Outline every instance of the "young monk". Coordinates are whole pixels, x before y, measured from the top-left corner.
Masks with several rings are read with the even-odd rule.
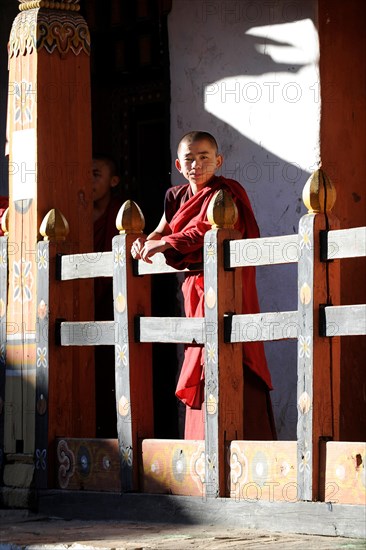
[[[108,156],[96,155],[93,159],[92,177],[93,201],[94,233],[94,252],[106,252],[112,250],[112,239],[118,232],[116,225],[116,218],[123,201],[121,195],[116,192],[120,182],[116,162]],[[115,391],[114,360],[114,351],[112,346],[95,346],[96,399],[96,436],[101,437],[116,437],[116,414]],[[94,284],[95,314],[95,321],[113,321],[113,299],[112,280],[108,278],[96,278]]]
[[[216,140],[210,133],[195,131],[184,135],[179,144],[175,166],[189,183],[172,187],[166,192],[164,213],[156,229],[146,237],[139,238],[132,244],[131,253],[133,257],[151,263],[151,257],[158,252],[163,252],[169,265],[179,269],[202,266],[202,255],[204,235],[212,227],[207,219],[207,208],[216,191],[223,188],[232,196],[237,206],[239,215],[235,228],[239,230],[244,238],[255,238],[259,236],[259,230],[246,192],[238,182],[214,174],[222,166],[223,158],[219,153]],[[244,393],[244,439],[274,440],[276,435],[269,392],[272,387],[270,374],[267,365],[262,341],[243,344]],[[184,359],[175,394],[186,406],[185,439],[204,439],[203,403],[204,399],[204,365],[203,346],[186,346]],[[186,274],[182,289],[184,299],[185,313],[187,317],[204,317],[204,284],[203,271]],[[243,268],[243,313],[255,313],[259,311],[254,268]]]
[[[117,214],[122,203],[121,197],[117,195],[116,191],[120,181],[116,163],[111,157],[95,155],[93,159],[92,175],[93,179],[92,183],[93,195],[94,242],[94,251],[106,251],[111,250],[111,240],[117,233],[115,222]]]

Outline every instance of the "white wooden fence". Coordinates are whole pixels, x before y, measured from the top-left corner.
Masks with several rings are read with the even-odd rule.
[[[151,292],[150,275],[176,272],[166,264],[162,255],[156,255],[152,264],[134,261],[130,254],[131,244],[143,227],[139,208],[129,200],[122,207],[116,222],[121,234],[113,238],[112,252],[62,256],[59,260],[59,279],[64,280],[95,277],[113,277],[114,320],[103,322],[60,322],[60,345],[114,345],[115,351],[117,426],[120,453],[122,488],[126,491],[136,488],[138,475],[138,439],[153,437],[152,415],[151,346],[152,342],[198,343],[215,350],[206,365],[205,377],[206,393],[206,495],[213,497],[227,495],[227,468],[226,445],[243,433],[243,392],[229,383],[227,371],[230,366],[230,377],[242,378],[241,343],[296,338],[298,342],[297,366],[298,380],[297,400],[298,410],[297,444],[298,448],[298,500],[315,500],[323,498],[324,490],[321,474],[322,442],[331,439],[337,440],[339,432],[339,336],[366,334],[366,305],[339,305],[339,259],[366,256],[366,227],[339,230],[337,221],[331,212],[335,197],[331,183],[322,171],[318,170],[309,179],[304,190],[304,201],[310,212],[300,219],[298,234],[242,240],[236,231],[218,226],[218,212],[225,208],[235,208],[230,197],[221,191],[216,196],[209,221],[216,226],[205,235],[204,248],[205,293],[215,297],[205,309],[205,318],[198,319],[150,317]],[[240,269],[246,266],[272,265],[297,262],[298,266],[298,310],[243,315],[240,311],[241,287]],[[36,420],[37,454],[47,447],[47,414]],[[52,282],[48,267],[38,272],[38,303]],[[37,398],[47,395],[48,376],[45,368],[37,372]],[[42,347],[47,348],[47,332],[40,329],[49,319],[38,317]],[[48,257],[49,240],[38,243],[38,257]],[[235,403],[236,414],[226,415],[226,403]],[[40,471],[38,485],[44,486],[45,474]],[[1,250],[6,252],[6,239],[1,237]],[[232,289],[230,296],[224,290],[228,284]]]

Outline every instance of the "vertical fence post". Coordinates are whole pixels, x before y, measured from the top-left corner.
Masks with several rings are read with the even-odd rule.
[[[206,497],[227,496],[230,484],[227,454],[227,444],[232,440],[243,438],[243,379],[242,344],[230,344],[224,342],[224,314],[239,313],[242,305],[242,293],[241,274],[238,269],[224,270],[224,240],[241,239],[241,233],[233,228],[238,215],[235,203],[227,192],[220,190],[214,196],[209,206],[208,218],[213,228],[205,234],[204,245],[205,336],[205,437],[206,472],[205,485]]]
[[[5,382],[6,378],[5,374],[6,364],[6,334],[7,312],[8,273],[8,240],[7,221],[9,208],[7,209],[4,214],[2,221],[2,228],[5,235],[0,237],[0,487],[3,483],[4,455],[4,426],[5,418]]]
[[[35,487],[39,489],[48,487],[49,476],[51,475],[50,468],[49,414],[49,386],[50,364],[49,325],[50,265],[50,243],[65,240],[68,233],[68,223],[59,210],[53,209],[45,216],[40,227],[40,233],[44,240],[37,243],[37,254],[36,258],[37,268],[37,273],[36,350],[36,379],[35,412],[35,455],[34,459],[35,467]],[[57,369],[56,365],[52,366]]]
[[[121,234],[113,238],[113,251],[114,263],[113,278],[114,318],[116,325],[115,370],[117,425],[121,473],[121,491],[137,490],[138,486],[138,470],[139,440],[153,436],[152,354],[152,345],[135,342],[134,333],[135,318],[139,315],[151,316],[151,279],[147,276],[141,277],[135,276],[133,271],[134,263],[130,251],[133,241],[141,234],[144,227],[144,220],[141,210],[133,201],[126,201],[122,206],[117,217],[116,224]]]
[[[302,217],[299,224],[298,305],[299,318],[297,402],[298,408],[297,443],[298,485],[298,497],[302,500],[319,500],[324,494],[324,472],[320,466],[321,448],[328,439],[339,439],[339,409],[340,357],[339,338],[327,338],[319,336],[319,316],[322,305],[339,304],[339,262],[326,263],[321,261],[320,232],[340,227],[337,218],[331,213],[336,197],[336,192],[329,179],[320,168],[311,175],[303,189],[303,201],[309,213]]]

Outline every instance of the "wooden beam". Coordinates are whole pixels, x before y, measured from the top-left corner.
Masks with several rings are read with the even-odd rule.
[[[135,263],[136,275],[148,275],[157,274],[172,273],[176,273],[184,271],[188,271],[187,269],[183,270],[178,270],[168,265],[166,262],[164,254],[158,253],[151,258],[152,262],[151,264],[140,260]]]
[[[119,327],[117,323],[113,321],[100,321],[98,322],[62,322],[60,325],[60,342],[62,346],[85,346],[108,345],[115,345],[118,340],[118,333]]]
[[[231,268],[243,266],[255,266],[294,263],[298,261],[300,250],[298,242],[298,234],[290,235],[252,239],[247,239],[233,240],[226,244],[228,249],[225,260],[227,268]]]
[[[324,307],[325,317],[325,336],[333,337],[334,336],[343,336],[366,335],[366,304],[362,304],[358,305],[330,306]]]
[[[327,250],[327,259],[330,260],[355,257],[362,257],[366,256],[366,227],[356,227],[358,228],[353,228],[338,230],[332,230],[327,232],[327,239],[328,243]]]
[[[63,281],[77,279],[101,277],[112,277],[113,273],[113,256],[112,252],[103,252],[65,255],[61,255],[58,260],[60,265],[58,278]]]
[[[205,318],[191,318],[167,317],[163,318],[159,317],[138,317],[136,320],[137,341],[142,342],[177,343],[198,344],[204,344],[205,340]]]
[[[284,312],[271,312],[265,313],[225,316],[225,340],[232,343],[239,342],[270,341],[297,338],[300,330],[298,318],[298,311],[286,311]]]

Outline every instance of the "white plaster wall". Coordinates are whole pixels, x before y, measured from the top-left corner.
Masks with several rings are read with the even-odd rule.
[[[182,135],[191,130],[205,130],[215,135],[225,159],[221,174],[236,179],[245,187],[251,200],[263,236],[283,235],[297,233],[299,218],[306,212],[301,197],[302,189],[311,172],[319,165],[319,124],[320,116],[318,58],[318,40],[316,26],[317,0],[272,1],[222,0],[173,0],[172,12],[169,16],[169,29],[171,88],[171,148],[174,161],[177,143]],[[275,389],[272,394],[279,439],[296,439],[296,359],[297,345],[295,341],[266,343],[266,351]],[[257,280],[262,312],[297,309],[297,269],[295,265],[257,268]],[[172,166],[172,184],[184,182]]]

